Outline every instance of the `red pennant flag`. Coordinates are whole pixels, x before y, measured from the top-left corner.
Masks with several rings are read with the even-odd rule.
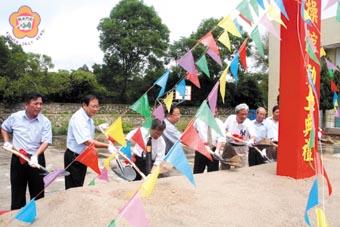
[[[133,140],[145,151],[146,151],[146,148],[145,143],[143,139],[142,132],[141,134],[141,130],[139,127],[138,129],[135,133],[131,138]]]
[[[320,173],[325,177],[327,183],[328,189],[328,191],[329,197],[332,193],[332,186],[328,177],[328,175],[322,163],[322,161],[318,152],[314,152],[314,166],[317,174]]]
[[[331,91],[334,92],[339,92],[339,91],[336,84],[335,84],[333,80],[331,80]]]
[[[239,50],[239,56],[240,62],[242,66],[245,69],[243,70],[247,70],[246,54],[246,49],[248,38],[247,39],[246,38],[240,47]]]
[[[99,175],[101,174],[101,172],[98,166],[98,158],[97,154],[96,149],[93,143],[92,143],[78,156],[75,160],[89,167],[93,170]]]
[[[200,83],[198,77],[198,73],[197,71],[194,73],[187,72],[186,77],[186,79],[192,82],[196,87],[200,88]]]
[[[214,56],[216,56],[212,58],[217,61],[221,66],[223,64],[220,61],[220,55],[218,47],[214,38],[211,32],[208,32],[207,34],[203,36],[200,40],[201,43],[209,48],[209,51],[211,51],[215,54],[212,54]],[[207,53],[210,55],[211,55],[211,54]]]
[[[186,145],[195,150],[199,152],[205,156],[210,160],[212,160],[212,158],[209,152],[207,151],[203,142],[199,136],[196,130],[193,126],[194,121],[192,121],[185,130],[181,137],[181,142]]]

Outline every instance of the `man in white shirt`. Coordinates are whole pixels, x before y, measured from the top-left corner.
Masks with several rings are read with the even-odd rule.
[[[175,105],[172,105],[169,112],[167,116],[164,120],[166,127],[164,131],[162,136],[166,144],[165,154],[169,153],[168,152],[177,140],[179,140],[180,136],[181,136],[181,132],[177,129],[175,125],[180,119],[181,115],[179,107]]]
[[[254,144],[254,140],[256,135],[254,129],[251,124],[250,120],[247,118],[249,110],[248,104],[243,103],[235,106],[235,111],[236,115],[231,115],[225,120],[224,127],[226,131],[227,144],[226,142],[222,156],[223,159],[232,162],[237,160],[237,166],[241,167],[248,166],[248,146],[252,146]],[[229,164],[222,163],[221,168],[224,169],[231,169]]]
[[[272,117],[268,117],[266,120],[268,124],[270,129],[269,132],[269,137],[273,142],[277,143],[278,141],[278,137],[279,119],[279,106],[277,105],[273,107],[272,112]]]
[[[211,153],[215,152],[218,156],[220,155],[220,151],[224,143],[225,143],[224,126],[222,121],[216,117],[215,118],[216,122],[220,129],[220,131],[224,134],[222,135],[221,135],[216,132],[204,122],[197,118],[194,124],[194,125],[199,134],[199,135],[202,140],[206,145],[207,149],[209,149]],[[214,171],[218,171],[219,167],[219,161],[214,158],[210,160],[205,156],[199,152],[195,150],[195,154],[193,172],[194,174],[201,173],[203,173],[206,167],[208,172]]]
[[[157,119],[153,119],[150,131],[147,129],[142,127],[141,130],[143,140],[145,145],[146,145],[151,136],[151,142],[152,162],[153,166],[157,166],[161,164],[165,156],[165,149],[166,145],[162,135],[166,127],[164,122]],[[146,151],[143,150],[132,138],[138,129],[138,128],[131,131],[126,135],[126,139],[130,141],[132,145],[131,150],[136,160],[135,164],[145,175],[149,175],[146,168]],[[138,174],[135,180],[141,180],[141,176]]]

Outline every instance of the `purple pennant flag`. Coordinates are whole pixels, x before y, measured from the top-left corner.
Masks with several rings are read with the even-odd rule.
[[[159,121],[163,121],[165,117],[163,105],[161,104],[153,110],[152,114],[155,118],[161,120]]]
[[[101,170],[101,174],[99,176],[98,174],[98,179],[104,180],[108,182],[109,181],[108,172],[106,168],[105,167]]]
[[[214,51],[210,48],[209,48],[207,52],[208,55],[217,63],[221,66],[222,66],[222,62],[220,57],[219,54]]]
[[[191,73],[193,73],[197,71],[195,65],[194,58],[192,54],[191,50],[190,50],[178,60],[177,61],[178,65],[179,65],[188,72]]]
[[[280,40],[281,40],[280,36],[278,32],[275,28],[272,23],[268,18],[266,14],[264,14],[260,21],[260,23],[264,28],[265,26],[265,29],[273,35]]]
[[[217,101],[217,93],[219,85],[219,81],[217,81],[213,88],[208,96],[208,100],[211,111],[214,114],[215,113]]]
[[[60,175],[61,175],[62,172],[63,174],[64,169],[58,169],[56,170],[55,170],[47,175],[43,178],[44,184],[45,189],[48,185],[49,185]]]
[[[328,69],[332,69],[334,71],[338,70],[338,69],[333,63],[326,59],[325,58],[327,66]]]

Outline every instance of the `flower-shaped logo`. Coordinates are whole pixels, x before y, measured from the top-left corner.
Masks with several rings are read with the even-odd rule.
[[[38,13],[34,12],[33,12],[31,8],[27,6],[21,6],[18,11],[11,14],[9,20],[10,23],[13,28],[13,34],[16,38],[21,39],[26,38],[24,37],[33,38],[38,35],[38,27],[41,21],[40,15]]]

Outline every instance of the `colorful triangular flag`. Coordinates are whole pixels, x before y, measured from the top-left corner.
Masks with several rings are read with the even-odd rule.
[[[263,0],[257,0],[258,3],[264,10],[265,8]]]
[[[209,126],[217,133],[222,136],[224,136],[223,135],[210,109],[207,104],[207,102],[208,101],[204,100],[201,105],[197,112],[197,118],[203,121],[204,122]]]
[[[322,46],[320,49],[320,57],[322,57],[326,56],[326,52],[324,48]]]
[[[162,96],[163,95],[166,88],[167,80],[168,82],[169,72],[170,74],[169,70],[166,70],[164,74],[154,83],[154,85],[156,84],[161,87],[161,89],[157,97],[158,98]]]
[[[212,160],[212,158],[210,154],[206,149],[204,143],[196,130],[193,125],[194,122],[192,121],[187,127],[181,136],[180,140],[181,140],[182,143],[191,148],[199,152],[210,160]]]
[[[329,226],[327,220],[326,221],[326,216],[322,208],[318,207],[316,207],[315,212],[316,212],[317,222],[317,227],[327,227]]]
[[[193,73],[197,71],[195,65],[194,58],[190,49],[189,51],[178,60],[177,59],[177,64],[179,65],[188,72]]]
[[[318,182],[316,178],[313,183],[312,187],[310,191],[307,203],[305,212],[304,217],[305,222],[310,226],[311,226],[310,219],[309,221],[308,211],[312,208],[318,205],[319,204],[318,191]]]
[[[337,0],[329,0],[327,4],[324,9],[325,10],[331,7],[336,3],[339,1]]]
[[[126,142],[126,146],[123,147],[119,150],[124,154],[130,159],[131,159],[131,143],[132,142],[128,141]]]
[[[335,65],[330,61],[326,58],[325,57],[326,64],[328,69],[330,69],[334,71],[337,71],[338,69],[336,65]]]
[[[239,56],[237,52],[234,57],[230,64],[230,68],[231,74],[232,74],[235,81],[237,82],[238,80],[238,76],[239,60]]]
[[[108,170],[110,169],[110,162],[115,158],[116,154],[114,153],[113,152],[110,156],[105,159],[104,159],[103,163],[104,167]]]
[[[223,18],[218,24],[218,26],[224,29],[233,35],[237,37],[241,37],[241,35],[239,31],[232,20],[230,16],[227,16]]]
[[[225,47],[227,47],[230,52],[231,48],[231,45],[228,33],[227,31],[224,31],[220,36],[218,39],[218,41],[222,43]]]
[[[94,178],[89,182],[88,186],[94,186],[95,184],[95,179],[97,178]]]
[[[149,103],[148,99],[147,94],[145,94],[139,98],[134,104],[129,107],[131,109],[145,117],[150,117],[151,115],[150,106],[149,108]]]
[[[179,171],[185,176],[186,176],[189,181],[195,186],[195,182],[191,167],[190,166],[184,152],[182,147],[179,141],[177,141],[172,147],[167,154],[164,159],[166,161],[170,163]]]
[[[240,62],[244,70],[247,70],[248,66],[247,68],[247,63],[246,59],[247,55],[246,54],[246,50],[248,38],[246,39],[245,39],[239,49],[239,54]]]
[[[253,18],[250,10],[248,1],[246,0],[244,0],[236,7],[239,12],[240,12],[243,17],[244,17],[252,23],[253,22]]]
[[[85,165],[89,167],[93,170],[99,175],[101,173],[99,168],[98,165],[98,158],[97,154],[96,149],[93,143],[92,143],[83,151],[80,154],[75,160],[84,164]]]
[[[308,38],[306,44],[307,52],[309,56],[315,63],[320,64],[319,60],[316,55],[314,51],[314,48],[315,50],[313,43],[312,45],[312,41],[309,39]]]
[[[253,8],[255,13],[256,13],[257,17],[259,15],[259,11],[258,4],[257,0],[250,0],[250,3],[252,7]]]
[[[217,102],[217,93],[219,85],[219,81],[218,80],[212,89],[208,96],[208,100],[210,108],[212,113],[215,113]]]
[[[339,91],[336,84],[335,84],[333,80],[330,81],[331,85],[331,91],[334,92],[339,92]]]
[[[32,224],[36,218],[37,213],[36,208],[36,204],[34,199],[33,199],[27,203],[24,207],[20,209],[18,213],[16,214],[15,219],[17,219],[17,220]]]
[[[44,188],[48,187],[54,180],[64,172],[64,169],[56,169],[58,170],[54,170],[54,171],[49,173],[48,175],[44,176],[43,180],[44,182]]]
[[[229,65],[228,65],[221,75],[219,81],[220,79],[220,92],[222,99],[223,104],[225,100],[226,86],[226,82],[227,74],[229,69]]]
[[[270,20],[273,20],[277,22],[283,26],[283,27],[287,28],[283,21],[281,20],[281,16],[279,11],[277,10],[276,9],[274,5],[272,4],[271,3],[268,7],[268,16]]]
[[[159,121],[163,121],[165,117],[164,109],[162,104],[160,104],[153,110],[152,114],[155,118],[161,120]]]
[[[281,12],[286,18],[287,19],[289,19],[288,15],[285,8],[284,3],[283,4],[282,0],[275,0],[275,2],[279,8]]]
[[[338,102],[338,96],[336,92],[334,92],[333,95],[333,104],[335,110],[339,105]]]
[[[210,75],[207,62],[205,55],[202,55],[200,59],[196,62],[196,64],[201,71],[209,78],[210,78]]]
[[[172,90],[166,97],[163,101],[166,107],[168,112],[170,112],[171,107],[173,100],[174,94]]]
[[[203,45],[207,46],[208,48],[207,54],[216,62],[220,65],[222,65],[222,64],[218,47],[211,32],[209,32],[201,38],[200,41]]]
[[[140,146],[145,152],[146,150],[145,142],[144,142],[141,130],[141,128],[138,128],[134,134],[131,138],[134,142]]]
[[[260,22],[259,23],[269,32],[273,35],[280,40],[281,40],[281,38],[278,31],[276,29],[272,23],[268,18],[266,14],[264,14],[260,20]]]
[[[146,198],[151,196],[151,195],[153,191],[159,175],[160,173],[160,166],[157,166],[153,168],[151,174],[148,175],[146,180],[144,182],[141,187],[141,193],[142,197]]]
[[[108,226],[109,227],[116,227],[116,221],[117,220],[113,219]]]
[[[104,180],[108,182],[109,182],[109,178],[107,169],[104,167],[103,169],[102,167],[101,174],[97,176],[98,178],[99,179]]]
[[[137,227],[145,227],[149,226],[149,221],[146,217],[144,207],[142,202],[137,192],[119,212],[119,216],[124,218],[129,222],[131,226]]]
[[[120,117],[117,119],[116,119],[106,131],[105,134],[107,137],[111,137],[114,141],[118,142],[120,145],[125,146],[126,146],[126,142],[123,130],[122,123],[122,118]]]
[[[184,79],[182,79],[176,86],[176,90],[183,98],[184,100],[186,88],[186,83]]]
[[[198,72],[197,71],[193,73],[189,73],[189,71],[186,75],[186,79],[192,82],[196,87],[200,88],[200,84],[198,76]]]
[[[261,38],[258,27],[257,25],[251,33],[250,36],[253,41],[254,41],[255,45],[257,48],[261,56],[264,56],[264,46],[261,40]]]

